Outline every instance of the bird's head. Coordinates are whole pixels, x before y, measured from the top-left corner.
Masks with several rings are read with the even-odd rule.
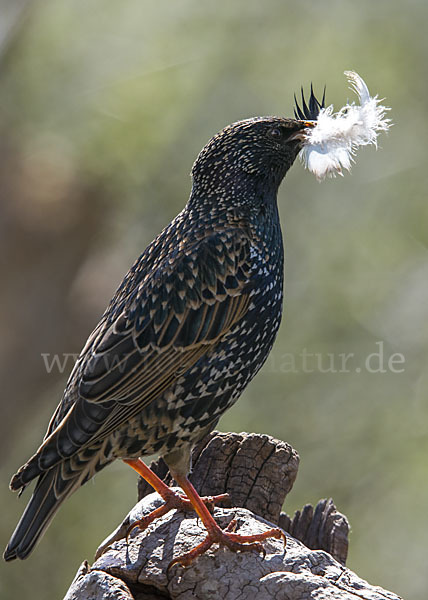
[[[312,91],[308,107],[303,99],[303,110],[296,105],[295,118],[269,117],[255,117],[231,124],[212,137],[199,154],[192,168],[194,191],[206,198],[212,196],[234,196],[238,198],[253,189],[258,195],[263,188],[275,192],[302,148],[308,130],[315,126],[318,113],[324,102],[318,102]]]

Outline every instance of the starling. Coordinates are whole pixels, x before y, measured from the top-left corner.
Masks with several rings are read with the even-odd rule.
[[[283,245],[277,205],[277,192],[281,182],[297,156],[322,104],[313,99],[291,119],[272,117],[251,118],[227,126],[207,143],[193,164],[191,195],[184,209],[143,252],[130,269],[79,356],[40,448],[13,476],[9,488],[22,491],[36,477],[36,487],[3,555],[6,561],[27,558],[63,501],[113,460],[122,459],[146,479],[165,500],[164,507],[137,524],[144,526],[172,508],[194,508],[207,530],[206,541],[174,561],[185,565],[215,543],[237,550],[263,550],[260,542],[268,537],[285,537],[278,528],[258,535],[240,536],[229,528],[222,532],[208,509],[208,500],[200,498],[188,479],[191,448],[216,425],[221,415],[232,406],[265,362],[274,342],[281,321],[283,288]],[[169,489],[139,458],[156,453],[163,457],[185,497]]]

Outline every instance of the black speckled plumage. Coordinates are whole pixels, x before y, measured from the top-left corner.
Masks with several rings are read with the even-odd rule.
[[[187,456],[190,447],[215,425],[219,418],[236,400],[263,364],[271,349],[281,320],[283,277],[283,245],[276,200],[279,185],[299,152],[305,130],[311,124],[304,121],[268,117],[251,119],[228,126],[208,142],[199,155],[192,169],[193,185],[189,201],[183,210],[148,247],[131,268],[83,349],[68,382],[61,402],[52,418],[42,446],[11,480],[11,489],[20,491],[33,479],[38,478],[35,490],[5,552],[5,559],[26,558],[63,500],[105,466],[118,458],[133,458],[158,452],[168,461],[173,454]]]

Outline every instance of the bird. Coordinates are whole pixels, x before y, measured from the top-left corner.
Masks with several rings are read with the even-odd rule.
[[[236,534],[232,525],[222,531],[212,515],[208,499],[201,498],[189,480],[191,448],[215,427],[222,414],[231,407],[260,369],[271,350],[281,322],[283,299],[283,242],[277,203],[278,188],[298,155],[324,101],[318,102],[312,89],[308,107],[302,91],[302,108],[296,103],[295,118],[255,117],[235,122],[212,137],[199,154],[191,170],[192,188],[186,206],[143,252],[129,270],[78,357],[40,447],[12,478],[10,488],[21,493],[34,479],[38,481],[3,555],[6,561],[28,557],[65,499],[117,458],[132,467],[163,497],[164,505],[137,523],[141,528],[173,508],[194,509],[207,530],[204,541],[172,562],[186,566],[215,543],[235,551],[263,550],[262,542],[269,537],[286,538],[278,527],[257,535]],[[183,494],[171,489],[142,462],[142,457],[157,453],[164,459]]]

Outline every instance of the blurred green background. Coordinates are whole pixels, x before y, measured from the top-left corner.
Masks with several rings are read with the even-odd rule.
[[[301,454],[299,477],[285,509],[289,512],[329,495],[352,523],[348,566],[364,578],[414,600],[426,599],[428,402],[428,225],[427,180],[428,4],[423,0],[334,1],[299,0],[181,2],[91,0],[0,0],[0,258],[1,262],[0,361],[1,392],[0,457],[1,546],[5,545],[30,495],[19,499],[7,489],[9,478],[38,446],[73,363],[47,373],[42,356],[78,352],[131,262],[184,205],[190,189],[189,168],[208,137],[230,122],[255,115],[293,116],[293,93],[312,81],[317,91],[327,84],[327,100],[339,108],[351,97],[342,71],[353,68],[363,76],[372,92],[386,97],[395,126],[380,139],[381,150],[361,149],[351,175],[319,183],[297,161],[281,188],[279,201],[286,242],[286,286],[285,317],[272,357],[235,407],[219,422],[222,430],[266,432],[290,442]],[[29,560],[0,566],[0,598],[61,599],[83,558],[91,560],[95,549],[137,499],[132,470],[117,462],[67,501]],[[340,354],[354,353],[346,371],[340,373]],[[397,352],[405,361],[390,370],[388,360]],[[367,356],[383,351],[383,370],[374,356],[366,368]]]

